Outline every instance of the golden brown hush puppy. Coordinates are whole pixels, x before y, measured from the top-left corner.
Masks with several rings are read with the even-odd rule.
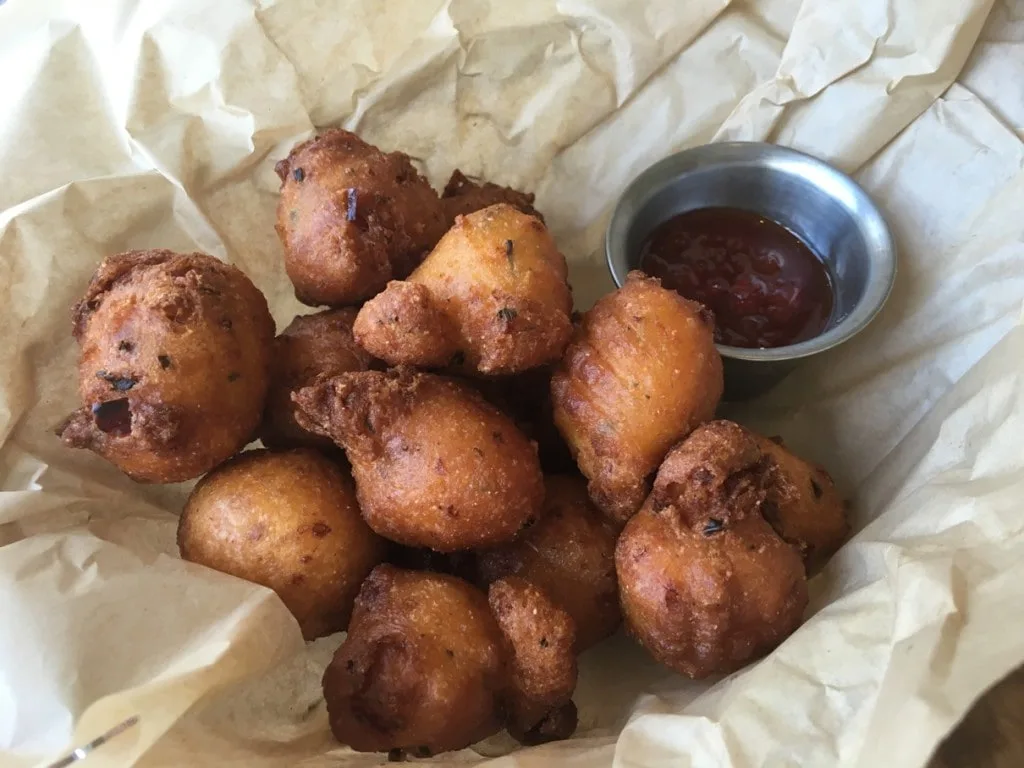
[[[295,288],[296,297],[305,304],[337,306],[355,304],[372,296],[382,290],[390,279],[407,277],[443,234],[447,225],[439,197],[404,154],[396,152],[386,154],[348,131],[333,128],[295,147],[274,169],[282,181],[276,227],[284,247],[286,271]]]
[[[784,540],[797,547],[802,553],[809,572],[817,571],[840,547],[848,535],[850,528],[845,505],[827,471],[821,467],[802,460],[772,439],[757,436],[758,443],[768,462],[769,480],[766,499],[762,507],[764,517]]]
[[[376,567],[360,588],[347,636],[322,677],[331,731],[337,739],[358,752],[405,750],[420,757],[463,748],[501,729],[500,702],[508,683],[507,658],[503,638],[483,593],[468,583],[451,576],[418,571],[405,571],[386,564]]]
[[[274,341],[270,386],[260,436],[265,446],[272,448],[283,448],[305,446],[322,449],[335,449],[332,441],[301,428],[296,422],[291,394],[304,386],[311,384],[318,375],[367,370],[374,360],[356,343],[351,332],[357,309],[342,308],[296,317]]]
[[[384,372],[372,371],[343,374],[317,382],[295,394],[300,425],[329,437],[345,449],[356,480],[360,505],[370,527],[397,543],[444,552],[495,545],[509,540],[541,511],[544,489],[536,449],[510,420],[468,385],[440,376],[399,369]]]
[[[558,359],[570,337],[572,301],[565,260],[541,221],[506,204],[498,204],[459,218],[421,265],[403,282],[392,282],[384,292],[364,304],[353,327],[357,341],[373,355],[393,365],[406,364],[430,367],[453,365],[468,371],[492,375],[518,373]]]
[[[478,570],[485,584],[507,576],[518,576],[538,586],[572,616],[576,628],[577,652],[585,650],[614,633],[621,620],[614,560],[617,532],[610,522],[604,519],[588,498],[585,481],[577,476],[546,476],[544,508],[538,520],[510,543],[477,553]]]
[[[640,507],[650,487],[650,477],[673,444],[699,424],[712,418],[723,389],[722,362],[713,340],[713,318],[702,306],[660,286],[660,281],[632,271],[621,288],[599,300],[584,316],[551,382],[555,423],[576,457],[580,469],[588,479],[590,496],[601,510],[622,524]]]
[[[309,448],[280,452],[257,450],[241,454],[204,477],[191,493],[179,521],[178,543],[182,558],[260,584],[274,590],[297,619],[306,640],[345,630],[361,582],[384,557],[387,543],[370,530],[360,515],[351,478],[334,462]]]
[[[819,568],[842,544],[849,531],[844,504],[826,471],[795,456],[774,439],[765,438],[732,422],[715,421],[695,430],[687,440],[688,450],[677,458],[677,474],[686,461],[692,481],[676,489],[681,495],[675,504],[682,509],[696,510],[695,514],[715,515],[715,508],[756,509],[781,537],[799,550],[809,571]],[[725,478],[729,478],[729,486],[721,485]]]
[[[760,449],[757,436],[736,423],[724,420],[716,420],[698,427],[669,454],[671,461],[663,465],[645,506],[658,508],[672,504],[689,524],[697,525],[708,518],[719,519],[760,514],[768,486],[767,463]]]
[[[467,177],[457,168],[452,174],[441,196],[448,226],[452,226],[458,216],[465,215],[499,203],[508,203],[524,213],[544,221],[543,217],[533,206],[535,196],[531,193],[525,193],[507,186],[502,186],[489,182],[476,183]]]
[[[621,533],[616,550],[616,565],[625,626],[657,660],[681,674],[694,678],[730,672],[774,648],[799,626],[808,598],[804,567],[799,552],[780,538],[760,514],[767,480],[763,460],[752,434],[728,422],[714,422],[699,428],[669,453],[658,472],[651,495]]]
[[[495,581],[488,590],[488,602],[502,632],[510,658],[510,685],[504,699],[510,733],[514,736],[530,734],[534,741],[541,733],[541,724],[571,701],[577,679],[574,624],[570,615],[556,604],[548,595],[529,582],[515,576]]]
[[[263,295],[241,271],[206,254],[153,250],[122,253],[105,260],[94,275],[83,298],[74,308],[74,335],[80,346],[79,391],[84,407],[70,415],[57,432],[67,446],[91,449],[136,480],[147,482],[179,482],[197,477],[237,452],[252,439],[261,415],[268,386],[270,353],[275,327]]]
[[[460,332],[454,320],[434,298],[428,287],[413,281],[391,281],[385,290],[363,305],[353,329],[357,342],[374,355],[391,364],[413,363],[421,367],[438,368],[465,364],[465,353],[459,351],[462,341]]]

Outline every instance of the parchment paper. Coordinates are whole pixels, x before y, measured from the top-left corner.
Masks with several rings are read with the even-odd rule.
[[[383,147],[412,153],[438,186],[453,169],[534,190],[570,265],[577,303],[583,309],[611,286],[601,259],[602,233],[612,203],[632,176],[673,150],[721,138],[766,139],[808,150],[854,173],[884,208],[901,249],[898,284],[884,314],[856,341],[801,368],[768,397],[728,413],[786,440],[828,466],[854,503],[857,534],[813,583],[809,622],[769,657],[729,679],[698,685],[664,671],[621,636],[592,651],[582,660],[579,731],[572,741],[515,752],[505,736],[435,762],[510,767],[581,766],[920,766],[981,692],[1024,660],[1024,327],[1024,0],[516,0],[72,1],[10,0],[0,8],[0,656],[0,764],[45,765],[134,714],[140,722],[87,758],[88,766],[355,766],[380,764],[381,756],[351,754],[330,739],[318,679],[340,637],[304,645],[295,623],[272,592],[180,561],[173,546],[176,517],[188,487],[138,486],[92,455],[62,448],[50,431],[77,402],[68,310],[102,257],[125,248],[204,250],[242,266],[266,292],[280,328],[297,312],[273,227],[278,183],[271,166],[316,126],[343,124]]]

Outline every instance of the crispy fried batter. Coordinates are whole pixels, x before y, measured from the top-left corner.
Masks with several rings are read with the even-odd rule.
[[[555,422],[577,459],[580,468],[589,481],[589,492],[597,507],[622,524],[640,507],[650,487],[650,477],[673,444],[702,422],[712,418],[723,389],[722,363],[713,341],[713,317],[702,307],[661,286],[659,281],[633,271],[619,290],[601,299],[586,313],[551,381]]]
[[[577,652],[581,652],[614,633],[621,620],[614,560],[617,531],[592,505],[587,495],[585,482],[579,476],[547,476],[545,480],[546,491],[544,509],[538,521],[510,543],[478,553],[478,569],[484,582],[489,583],[506,576],[518,576],[538,586],[571,615],[576,628]]]
[[[270,386],[260,436],[265,446],[272,448],[283,448],[305,446],[326,450],[335,449],[332,441],[301,428],[295,420],[291,394],[306,385],[322,374],[335,374],[351,371],[367,370],[374,362],[372,357],[356,344],[351,332],[357,309],[345,308],[296,317],[275,340],[274,345]]]
[[[761,506],[767,494],[768,477],[766,473],[768,465],[761,452],[756,435],[737,424],[723,420],[716,420],[698,427],[668,456],[659,471],[646,505],[656,510],[673,505],[686,524],[699,527],[709,519],[730,519],[760,514]]]
[[[798,458],[780,444],[770,439],[757,436],[760,447],[768,459],[770,475],[767,496],[761,512],[781,537],[801,551],[809,572],[817,571],[839,548],[849,534],[849,524],[844,503],[827,471],[821,467]]]
[[[74,309],[74,334],[80,346],[79,391],[84,407],[72,414],[57,432],[68,446],[92,450],[138,481],[175,482],[195,478],[236,453],[252,438],[260,419],[267,390],[274,325],[263,295],[240,270],[202,253],[179,254],[164,250],[126,252],[106,259],[95,273],[83,299]]]
[[[464,370],[492,375],[518,373],[558,359],[570,337],[572,301],[565,260],[541,221],[506,204],[498,204],[459,218],[419,268],[404,283],[392,282],[384,292],[362,306],[353,329],[358,342],[372,354],[393,365],[408,364],[423,366],[460,365]],[[415,334],[407,333],[415,325]]]
[[[435,191],[416,170],[407,155],[397,152],[386,154],[348,131],[333,128],[295,147],[275,168],[282,182],[276,227],[284,247],[286,269],[301,302],[311,305],[341,306],[360,302],[383,290],[389,279],[406,277],[438,241],[446,228],[443,207]]]
[[[505,698],[511,732],[525,734],[533,731],[552,714],[569,702],[575,689],[577,674],[575,650],[575,628],[571,617],[540,589],[524,579],[512,576],[495,582],[489,588],[488,601],[504,637],[510,656],[510,686]]]
[[[462,343],[460,334],[453,320],[433,298],[430,289],[425,285],[409,281],[390,281],[385,290],[365,304],[354,327],[359,343],[367,349],[383,354],[385,359],[392,364],[412,362],[421,367],[440,368],[459,362],[463,355],[458,354]]]
[[[798,551],[781,539],[759,513],[768,480],[764,461],[751,434],[734,425],[718,422],[701,427],[669,453],[659,471],[652,492],[640,512],[628,522],[619,539],[615,554],[623,614],[628,630],[663,664],[693,678],[732,671],[775,647],[798,627],[808,600],[805,571]]]
[[[531,193],[525,193],[507,186],[502,186],[489,182],[476,183],[467,177],[457,168],[452,174],[441,196],[448,226],[452,226],[458,216],[468,214],[499,203],[506,203],[529,215],[544,221],[543,217],[533,206],[535,196]]]
[[[360,752],[402,749],[423,756],[463,748],[500,730],[499,704],[508,679],[504,641],[483,593],[456,577],[380,565],[366,579],[357,597],[348,635],[325,672],[323,683],[331,730],[339,741]]]
[[[272,588],[296,617],[307,640],[346,629],[360,583],[384,557],[387,543],[371,531],[361,518],[351,477],[336,463],[308,448],[277,453],[264,450],[248,451],[215,469],[196,485],[179,520],[178,543],[182,558]]]
[[[347,373],[321,381],[296,393],[300,425],[329,437],[346,450],[356,480],[361,508],[368,524],[383,536],[408,546],[425,547],[444,552],[495,545],[507,541],[540,512],[545,490],[535,448],[512,422],[469,386],[447,378],[400,369],[394,371]]]

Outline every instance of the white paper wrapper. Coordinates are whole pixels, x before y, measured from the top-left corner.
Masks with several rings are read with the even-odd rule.
[[[318,678],[340,638],[304,645],[295,623],[272,592],[180,561],[174,545],[176,516],[188,487],[137,486],[95,456],[62,448],[51,430],[77,403],[68,311],[102,257],[131,247],[203,250],[242,266],[266,293],[281,327],[299,310],[284,274],[273,223],[278,184],[272,164],[316,127],[339,124],[419,159],[436,185],[454,168],[533,190],[570,264],[577,302],[584,308],[612,286],[602,262],[602,232],[615,197],[636,173],[673,150],[720,139],[767,139],[810,151],[855,174],[886,211],[901,250],[898,284],[882,316],[857,340],[802,367],[771,394],[729,414],[773,433],[827,466],[854,501],[857,535],[813,583],[809,622],[768,658],[714,685],[687,682],[659,667],[619,636],[582,659],[579,732],[571,741],[516,752],[505,736],[435,761],[441,765],[538,766],[919,766],[986,688],[1024,660],[1024,517],[1024,327],[1024,0],[654,0],[393,0],[247,0],[78,3],[10,0],[0,8],[0,172],[0,712],[0,765],[46,765],[134,714],[140,722],[91,755],[88,766],[355,766],[380,764],[381,756],[352,754],[329,738]]]

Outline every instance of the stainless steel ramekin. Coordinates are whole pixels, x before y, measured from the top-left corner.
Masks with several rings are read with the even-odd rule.
[[[811,248],[826,265],[833,281],[834,309],[824,331],[816,337],[786,347],[750,349],[718,345],[725,366],[726,400],[743,400],[762,394],[786,376],[800,360],[833,348],[859,333],[879,312],[890,293],[896,275],[896,251],[887,223],[871,199],[852,179],[826,163],[795,150],[764,143],[736,142],[705,145],[671,155],[640,174],[627,188],[615,207],[606,235],[606,257],[614,281],[621,286],[629,270],[638,268],[641,246],[657,225],[682,212],[709,207],[730,207],[753,211],[786,227]]]

